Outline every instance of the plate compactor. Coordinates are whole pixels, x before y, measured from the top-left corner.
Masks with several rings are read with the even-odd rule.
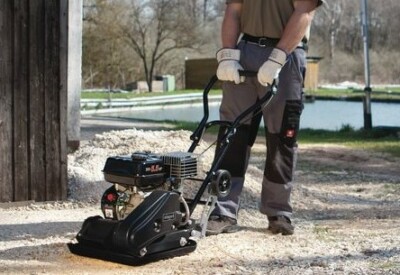
[[[187,254],[195,250],[197,242],[200,238],[205,236],[208,218],[214,208],[218,197],[223,197],[229,194],[231,183],[231,177],[228,171],[219,169],[220,162],[226,152],[237,129],[245,120],[261,116],[261,108],[267,104],[276,92],[274,84],[264,97],[246,110],[233,122],[221,121],[208,121],[209,112],[208,105],[208,94],[213,85],[218,81],[217,76],[212,76],[203,93],[203,102],[204,116],[196,129],[190,137],[192,144],[187,152],[175,152],[158,155],[154,153],[137,151],[128,156],[121,156],[109,157],[106,161],[103,172],[106,181],[112,184],[103,194],[101,200],[101,208],[103,216],[94,216],[86,219],[76,237],[68,246],[71,252],[78,255],[131,265],[139,265],[158,260]],[[214,159],[204,179],[198,179],[199,154],[194,153],[206,129],[215,126],[224,126],[226,130],[215,152]],[[188,181],[199,181],[201,185],[192,199],[184,198],[183,186]],[[205,204],[199,219],[192,218],[193,211],[199,203]],[[241,76],[255,76],[256,72],[240,71]]]

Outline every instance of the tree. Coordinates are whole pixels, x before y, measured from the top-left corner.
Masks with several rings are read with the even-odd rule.
[[[129,80],[146,80],[151,90],[151,80],[155,74],[174,74],[176,78],[183,77],[185,58],[213,56],[220,44],[219,33],[224,0],[175,0],[171,1],[149,0],[127,0],[121,1],[99,0],[84,0],[83,83],[87,86],[98,85],[125,86],[125,82]]]
[[[339,30],[341,26],[341,18],[343,7],[343,0],[337,0],[333,1],[325,1],[324,5],[321,8],[318,12],[315,21],[319,26],[323,26],[321,30],[324,30],[322,34],[327,34],[329,35],[328,39],[329,43],[329,56],[332,60],[334,58],[334,54],[336,43],[337,35]]]
[[[188,5],[182,5],[182,1],[176,0],[162,0],[156,1],[134,0],[113,2],[102,0],[97,3],[102,10],[103,17],[97,19],[96,24],[101,27],[110,38],[126,45],[133,52],[132,56],[138,57],[141,63],[149,90],[152,91],[152,81],[155,73],[157,62],[168,55],[172,56],[174,52],[184,49],[196,49],[200,44],[202,35],[198,35],[196,18],[192,18],[185,11]]]
[[[106,86],[110,88],[118,87],[125,87],[125,81],[132,72],[139,73],[133,70],[129,62],[125,62],[131,57],[127,54],[126,46],[122,43],[120,38],[115,36],[115,28],[114,24],[107,24],[104,22],[114,22],[115,20],[113,13],[108,12],[105,5],[107,1],[86,0],[84,3],[83,30],[83,82],[86,87],[102,86]]]
[[[177,79],[184,74],[184,58],[213,58],[220,45],[220,28],[226,0],[123,0],[119,1],[109,0],[84,0],[84,4],[83,71],[84,83],[96,86],[110,83],[112,87],[123,86],[127,80],[146,80],[150,87],[153,76],[163,74],[173,74]],[[362,62],[362,42],[360,22],[360,0],[334,0],[324,1],[324,5],[317,11],[313,22],[310,45],[310,55],[326,56],[320,63],[320,80],[327,81],[361,80],[363,75]],[[398,46],[400,39],[399,24],[400,0],[386,0],[383,5],[381,0],[368,0],[370,25],[371,72],[375,82],[398,82],[399,67],[396,62],[400,57]]]

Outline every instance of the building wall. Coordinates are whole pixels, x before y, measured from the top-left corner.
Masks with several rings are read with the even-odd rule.
[[[68,67],[67,71],[68,79],[68,144],[69,149],[74,150],[78,148],[80,144],[80,106],[81,89],[82,53],[82,0],[68,0],[68,33],[64,36],[68,38]]]
[[[33,200],[38,201],[61,200],[66,198],[67,194],[67,43],[67,28],[68,0],[3,0],[0,6],[0,39],[1,43],[0,60],[0,202]]]
[[[209,58],[205,59],[192,59],[186,60],[185,65],[185,89],[203,89],[208,82],[211,77],[216,73],[217,66],[217,62],[215,58]],[[318,85],[318,74],[319,72],[318,63],[321,58],[317,57],[307,58],[307,70],[305,82],[305,90],[313,90],[317,89]],[[215,86],[216,88],[220,88],[220,83],[218,82]]]
[[[207,58],[203,59],[189,59],[185,61],[185,89],[204,89],[207,84],[213,75],[215,75],[218,63],[215,58]],[[220,88],[221,83],[217,82],[214,88]]]

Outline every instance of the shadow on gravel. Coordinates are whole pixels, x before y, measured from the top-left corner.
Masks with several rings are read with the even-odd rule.
[[[52,262],[53,258],[63,252],[68,250],[67,244],[62,242],[56,242],[58,243],[45,244],[28,246],[18,247],[7,249],[0,251],[0,260],[11,260],[11,261],[15,260],[22,261],[35,260],[47,262]],[[29,274],[24,271],[20,273],[14,273],[17,274]],[[31,274],[35,274],[37,273],[28,272]],[[22,269],[26,270],[26,266]],[[15,268],[15,265],[12,266]],[[18,255],[17,257],[14,255]]]
[[[230,259],[218,262],[218,264],[214,264],[213,270],[214,274],[219,274],[219,271],[223,270],[226,268],[238,266],[246,270],[246,274],[250,274],[253,272],[264,272],[261,274],[285,274],[282,270],[286,270],[287,274],[299,274],[298,271],[305,270],[310,271],[310,268],[317,268],[321,273],[316,274],[332,274],[332,266],[338,268],[345,268],[345,270],[337,270],[338,274],[344,271],[356,274],[365,273],[361,272],[364,266],[357,267],[357,262],[363,263],[370,260],[375,262],[374,274],[399,274],[397,273],[379,273],[382,272],[387,272],[391,270],[395,272],[400,270],[400,265],[393,262],[391,267],[388,261],[390,258],[394,257],[400,253],[400,249],[396,248],[391,248],[389,249],[364,250],[354,253],[346,253],[337,255],[319,256],[304,257],[298,255],[282,258],[271,257],[264,260],[254,260],[244,258],[238,259]],[[351,268],[346,266],[346,262],[354,263]],[[322,270],[331,271],[327,273],[324,273]],[[378,267],[380,262],[383,267]],[[252,257],[248,255],[248,258]]]
[[[38,223],[20,224],[4,225],[0,225],[0,246],[1,242],[10,241],[26,240],[31,238],[34,239],[45,239],[50,237],[70,235],[73,236],[77,233],[81,226],[83,221],[81,222],[50,222]]]
[[[367,220],[392,219],[400,219],[400,214],[397,207],[393,206],[392,209],[378,209],[373,207],[369,208],[361,209],[352,209],[340,208],[329,210],[310,210],[298,209],[294,214],[296,218],[304,219],[309,221],[314,220],[347,220],[362,219]]]

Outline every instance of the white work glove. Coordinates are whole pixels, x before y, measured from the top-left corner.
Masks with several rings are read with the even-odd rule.
[[[268,59],[260,68],[257,75],[258,79],[258,80],[263,86],[267,86],[272,84],[274,79],[277,79],[282,67],[285,63],[287,58],[287,54],[282,50],[277,48],[274,48],[271,53]]]
[[[239,76],[239,70],[243,70],[243,69],[239,62],[240,60],[240,50],[227,48],[223,48],[218,51],[216,55],[218,63],[217,73],[216,74],[219,80],[226,81],[234,81],[235,84],[239,84],[245,80]]]

